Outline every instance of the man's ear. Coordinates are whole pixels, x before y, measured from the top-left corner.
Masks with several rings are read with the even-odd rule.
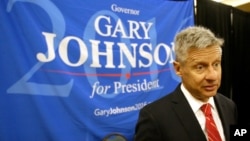
[[[175,71],[178,76],[181,76],[182,75],[181,71],[181,67],[180,64],[181,66],[180,62],[174,61],[173,64]]]

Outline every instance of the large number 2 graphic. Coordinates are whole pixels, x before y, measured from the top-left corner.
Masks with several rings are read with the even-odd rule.
[[[61,85],[41,84],[32,82],[28,82],[28,81],[34,74],[37,71],[41,68],[44,63],[40,62],[37,62],[30,70],[7,90],[7,93],[13,94],[24,94],[39,95],[54,96],[58,96],[65,97],[69,96],[71,90],[73,85],[73,79],[72,79],[66,84]],[[59,43],[57,42],[59,41],[64,37],[65,29],[65,22],[63,16],[60,11],[51,1],[47,0],[10,0],[7,7],[7,11],[10,12],[15,2],[27,2],[35,4],[39,6],[46,11],[48,15],[49,15],[52,22],[53,29],[53,33],[56,33],[57,37],[56,38],[54,47],[57,48]],[[59,30],[56,29],[61,29]]]

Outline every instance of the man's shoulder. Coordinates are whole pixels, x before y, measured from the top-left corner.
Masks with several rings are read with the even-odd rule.
[[[216,97],[215,95],[215,99],[216,103],[217,103],[222,106],[223,104],[224,106],[225,107],[231,109],[235,109],[237,107],[235,102],[233,100],[226,96],[220,93],[217,93]]]
[[[167,108],[168,105],[171,104],[171,100],[173,96],[173,93],[170,93],[166,95],[158,99],[157,99],[154,101],[145,106],[144,109],[151,110],[157,109],[163,107]]]
[[[215,97],[217,100],[231,103],[234,103],[234,101],[230,98],[220,93],[217,93]]]

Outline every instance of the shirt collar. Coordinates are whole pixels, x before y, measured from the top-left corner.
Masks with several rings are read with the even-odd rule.
[[[181,84],[181,89],[188,102],[192,109],[194,113],[195,113],[200,110],[200,108],[204,103],[205,105],[205,103],[193,97],[190,93],[184,86],[185,85]],[[215,107],[214,98],[212,97],[210,97],[207,103],[210,103],[213,109],[215,109]]]

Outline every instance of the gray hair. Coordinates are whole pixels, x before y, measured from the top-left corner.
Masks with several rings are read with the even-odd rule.
[[[204,27],[200,26],[192,26],[183,30],[177,34],[174,40],[174,48],[176,57],[176,61],[184,62],[186,59],[187,52],[189,48],[195,48],[199,49],[204,48],[215,45],[222,46],[224,42],[225,41],[221,38],[216,37],[210,30]],[[222,52],[222,49],[221,50]]]

